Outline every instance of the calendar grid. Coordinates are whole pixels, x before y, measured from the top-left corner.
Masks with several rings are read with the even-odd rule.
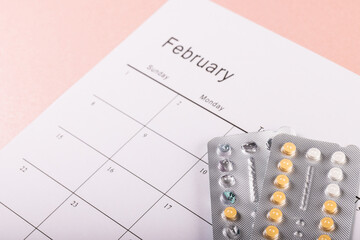
[[[147,125],[154,119],[176,99],[180,96],[204,110],[212,114],[231,125],[230,129],[226,131],[225,135],[229,133],[232,129],[236,128],[246,133],[246,131],[218,115],[212,112],[174,90],[161,83],[134,67],[128,64],[127,66],[157,83],[176,94],[173,98],[145,123],[145,124],[118,108],[103,98],[95,94],[92,96],[118,112],[139,124],[141,127],[129,139],[110,156],[90,144],[62,126],[57,127],[72,137],[103,156],[106,160],[83,182],[73,191],[41,169],[34,164],[28,159],[23,158],[24,161],[61,186],[71,193],[70,195],[43,220],[36,226],[29,224],[34,228],[25,238],[27,238],[37,230],[39,231],[49,238],[52,239],[38,228],[59,209],[67,200],[73,196],[77,197],[114,222],[126,230],[119,238],[120,239],[129,232],[140,239],[142,238],[131,230],[159,201],[165,197],[168,198],[200,219],[211,226],[211,222],[210,222],[168,194],[191,170],[201,162],[207,165],[209,164],[202,159],[206,156],[207,152],[199,157],[190,151],[181,146]],[[130,227],[126,227],[110,216],[86,200],[78,194],[76,192],[109,162],[110,162],[118,166],[146,184],[161,194],[161,196],[145,211],[134,221]],[[144,179],[113,159],[112,158],[144,129],[148,130],[195,158],[197,160],[165,191],[163,191]],[[29,223],[27,220],[23,219],[24,220]]]
[[[39,230],[39,227],[55,212],[71,197],[74,195],[76,196],[85,202],[104,215],[119,225],[127,231],[119,238],[121,238],[125,233],[130,232],[141,240],[141,238],[124,226],[90,203],[76,193],[76,191],[82,187],[85,183],[110,161],[121,167],[125,170],[132,174],[136,177],[149,185],[158,191],[162,192],[154,186],[144,180],[130,171],[111,159],[115,155],[142,130],[146,127],[146,124],[150,123],[152,119],[153,119],[177,97],[178,95],[174,97],[157,113],[145,124],[143,124],[122,111],[116,108],[112,105],[101,98],[94,94],[93,96],[107,104],[126,116],[142,125],[142,127],[110,157],[105,154],[89,144],[66,129],[61,126],[58,126],[59,128],[81,142],[93,150],[105,157],[107,160],[93,173],[74,191],[72,191],[68,188],[52,177],[33,164],[29,161],[23,158],[23,160],[57,183],[63,187],[71,193],[58,207],[54,210],[39,224],[35,226],[31,224],[34,228],[24,239],[28,238],[31,234],[37,230],[43,233],[43,232]],[[155,205],[162,197],[153,204]],[[201,218],[196,213],[192,212],[194,214]],[[186,209],[190,211],[190,209]],[[48,237],[51,239],[50,237],[46,235]],[[182,207],[186,208],[185,206]],[[205,219],[202,220],[206,221]]]
[[[111,106],[129,118],[139,123],[142,127],[127,141],[110,157],[100,151],[94,147],[84,141],[66,129],[61,126],[58,126],[59,128],[73,137],[86,145],[98,153],[108,159],[93,173],[74,191],[72,191],[58,181],[24,158],[22,159],[44,174],[63,187],[67,190],[71,192],[71,194],[54,210],[39,224],[25,237],[25,239],[29,237],[34,231],[39,230],[39,227],[58,209],[71,197],[74,195],[76,196],[100,212],[106,216],[125,229],[126,229],[126,233],[130,232],[140,239],[141,238],[121,224],[109,216],[99,209],[94,206],[84,199],[77,194],[76,193],[81,187],[105,165],[110,161],[111,161],[118,165],[124,169],[131,173],[131,172],[111,159],[115,155],[143,129],[146,127],[146,124],[150,123],[153,119],[171,103],[177,96],[176,95],[162,108],[145,124],[141,123],[127,114],[108,103],[107,104]],[[106,102],[94,94],[92,95],[101,101]],[[135,176],[147,183],[147,182],[139,177],[132,173]],[[159,191],[160,191],[153,186],[152,187]]]

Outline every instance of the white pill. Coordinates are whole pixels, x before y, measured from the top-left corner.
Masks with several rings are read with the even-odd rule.
[[[315,148],[311,148],[307,151],[306,156],[309,160],[318,161],[321,159],[321,151],[319,149]]]
[[[329,170],[328,176],[331,180],[336,181],[341,181],[343,178],[343,171],[339,168],[335,167],[331,169],[330,168],[330,172]]]
[[[332,197],[339,197],[341,192],[339,187],[338,184],[331,183],[333,184],[330,184],[326,187],[325,192],[326,195]]]
[[[331,162],[334,163],[342,165],[346,163],[346,157],[345,153],[341,152],[342,151],[338,151],[334,153],[333,154],[331,158]]]

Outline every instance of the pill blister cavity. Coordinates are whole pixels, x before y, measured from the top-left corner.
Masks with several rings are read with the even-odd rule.
[[[222,159],[224,160],[219,161],[219,163],[218,167],[220,171],[224,172],[228,172],[233,170],[233,165],[231,161],[227,159]]]
[[[332,214],[338,213],[337,212],[338,210],[336,202],[332,200],[328,200],[324,202],[322,209],[325,213]]]
[[[274,192],[270,199],[270,201],[277,205],[282,206],[286,203],[286,196],[283,192],[277,191],[275,192]]]
[[[296,152],[296,147],[294,143],[288,142],[284,144],[281,149],[281,152],[286,155],[290,156],[294,156]]]
[[[231,239],[238,239],[240,236],[240,229],[236,226],[232,225],[232,226],[227,227],[223,229],[223,235],[228,238]]]
[[[323,235],[319,236],[320,237],[316,240],[331,240],[331,237],[327,235]]]
[[[340,151],[339,151],[332,153],[331,161],[332,163],[341,165],[345,164],[347,160],[346,157],[345,153]]]
[[[340,168],[336,167],[329,169],[328,177],[332,180],[335,181],[341,181],[343,178],[343,172]]]
[[[279,134],[286,134],[296,136],[296,132],[295,129],[292,128],[287,126],[283,126],[281,127],[276,131],[278,135]]]
[[[223,212],[223,217],[226,219],[230,221],[234,221],[238,219],[239,217],[239,215],[237,211],[234,207],[227,207]]]
[[[296,225],[297,225],[301,227],[304,227],[305,225],[305,221],[302,219],[298,219],[297,221],[296,219],[296,223],[295,221]]]
[[[281,210],[277,208],[274,208],[272,209],[268,212],[267,217],[270,221],[278,223],[282,221],[283,215]]]
[[[291,172],[293,168],[293,164],[291,160],[287,159],[283,159],[279,162],[278,166],[279,170],[283,171],[284,172]]]
[[[294,237],[297,238],[302,238],[303,237],[303,233],[300,231],[295,231],[294,233]]]
[[[244,144],[241,147],[242,151],[246,153],[254,153],[256,152],[258,147],[256,143],[254,142],[248,142]]]
[[[323,217],[325,218],[321,219],[319,227],[322,230],[328,232],[333,231],[335,229],[335,225],[333,219],[329,217]]]
[[[232,187],[235,183],[235,177],[232,175],[224,175],[222,176],[221,176],[219,181],[220,185],[226,188]]]
[[[232,191],[224,191],[221,196],[220,198],[223,203],[226,204],[234,204],[236,200],[236,196],[234,192]]]
[[[263,236],[267,239],[271,240],[275,240],[279,238],[279,231],[277,227],[275,226],[270,226],[266,227],[266,228],[263,233]]]
[[[314,161],[316,162],[321,160],[321,151],[317,148],[311,148],[307,151],[306,156],[309,160]]]
[[[277,186],[279,188],[283,189],[287,189],[289,186],[289,178],[285,175],[279,175],[275,178],[274,185]]]
[[[272,140],[274,139],[271,138],[267,141],[266,146],[268,150],[270,150],[272,145]]]
[[[340,186],[339,188],[338,184],[332,183],[328,185],[325,190],[325,194],[328,196],[333,197],[339,197],[341,193]]]
[[[231,146],[228,144],[219,144],[216,151],[219,156],[222,157],[229,157],[231,154]]]

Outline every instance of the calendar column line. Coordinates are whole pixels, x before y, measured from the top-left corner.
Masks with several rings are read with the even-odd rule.
[[[225,136],[234,129],[234,126],[233,126],[223,135]]]

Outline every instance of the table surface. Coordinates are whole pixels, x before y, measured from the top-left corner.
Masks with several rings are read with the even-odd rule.
[[[57,98],[130,34],[158,9],[166,1],[162,0],[107,0],[47,1],[43,0],[31,1],[15,1],[0,0],[0,149],[5,145],[41,113]],[[303,46],[331,60],[360,75],[360,14],[360,0],[310,0],[306,1],[290,0],[274,0],[270,1],[248,0],[216,0],[219,4]]]

